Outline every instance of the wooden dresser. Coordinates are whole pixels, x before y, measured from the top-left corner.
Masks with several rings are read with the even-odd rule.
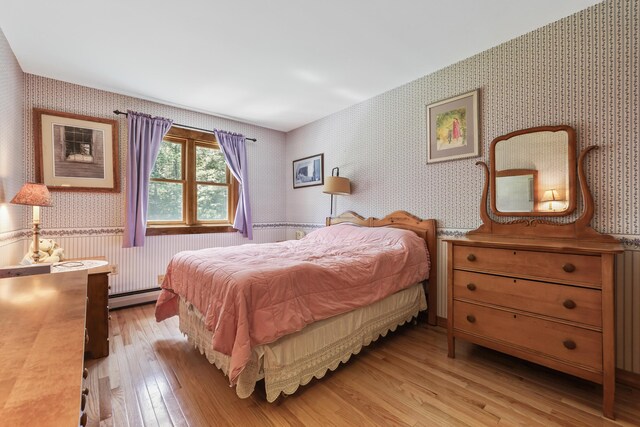
[[[99,267],[88,269],[88,282],[87,295],[88,299],[87,312],[87,328],[90,339],[86,346],[85,350],[88,356],[95,359],[105,357],[109,355],[109,309],[108,302],[110,286],[109,283],[109,275],[112,270],[111,264]]]
[[[563,239],[521,239],[497,236],[474,236],[458,240],[448,240],[448,322],[449,356],[455,356],[455,338],[459,338],[547,366],[603,385],[603,414],[612,418],[615,386],[614,305],[614,256],[622,250],[618,243],[574,241]]]
[[[72,272],[0,279],[0,424],[8,426],[69,426],[86,425],[87,419],[85,408],[88,390],[84,389],[83,380],[88,375],[84,365],[85,323],[87,292],[87,270]]]

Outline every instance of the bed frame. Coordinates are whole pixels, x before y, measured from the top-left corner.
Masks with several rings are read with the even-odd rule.
[[[342,223],[350,223],[367,227],[392,227],[410,230],[414,232],[426,242],[430,258],[430,268],[429,277],[427,281],[428,285],[425,290],[427,294],[428,307],[427,311],[428,315],[428,323],[431,325],[437,325],[437,268],[438,264],[437,249],[437,225],[435,219],[429,219],[423,220],[405,211],[396,211],[380,219],[372,217],[365,218],[352,211],[347,211],[336,217],[326,217],[326,226],[336,225]]]

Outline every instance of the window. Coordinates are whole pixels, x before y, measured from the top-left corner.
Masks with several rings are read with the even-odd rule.
[[[147,218],[147,235],[175,234],[204,232],[231,231],[237,202],[237,182],[229,171],[213,134],[173,127],[164,139],[151,175],[149,186],[149,200]]]

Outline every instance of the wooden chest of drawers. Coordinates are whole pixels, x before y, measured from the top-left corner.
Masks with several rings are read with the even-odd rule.
[[[588,243],[569,240],[539,239],[518,239],[489,236],[448,241],[448,322],[449,356],[455,357],[455,338],[459,338],[547,366],[603,385],[603,414],[612,418],[615,386],[614,305],[614,255],[620,251],[620,245],[613,243]]]
[[[0,279],[0,370],[1,385],[0,390],[0,425],[13,427],[28,426],[85,426],[87,422],[86,404],[88,391],[83,382],[89,372],[84,369],[85,320],[87,297],[87,270]]]

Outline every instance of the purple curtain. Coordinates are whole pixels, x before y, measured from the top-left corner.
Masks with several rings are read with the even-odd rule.
[[[250,240],[252,240],[252,220],[249,196],[246,147],[245,138],[243,135],[214,130],[215,135],[225,159],[227,165],[234,176],[239,182],[241,189],[233,227]]]
[[[171,127],[173,120],[161,118],[135,112],[128,110],[128,139],[126,181],[126,214],[123,247],[128,248],[144,245],[145,237],[147,216],[149,179],[163,139]]]

